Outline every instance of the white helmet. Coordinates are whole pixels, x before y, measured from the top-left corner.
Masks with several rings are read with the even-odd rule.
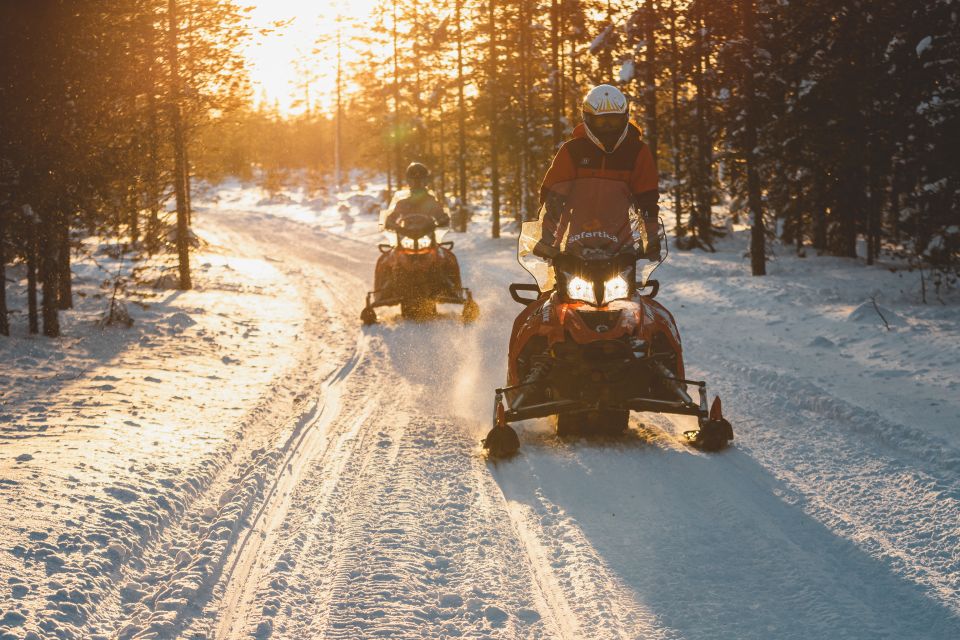
[[[618,89],[611,85],[603,84],[595,87],[588,92],[582,103],[582,113],[589,137],[606,151],[611,154],[620,144],[626,136],[629,122],[629,106],[627,97]]]

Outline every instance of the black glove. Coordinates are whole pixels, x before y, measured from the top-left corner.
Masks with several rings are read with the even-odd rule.
[[[551,245],[541,240],[537,242],[532,251],[533,254],[539,257],[549,260],[554,260],[559,253],[559,250]]]
[[[545,216],[554,220],[559,220],[566,208],[566,198],[558,193],[551,191],[547,191],[545,197],[543,206],[545,210]]]
[[[650,235],[648,237],[645,255],[646,259],[651,262],[657,262],[660,260],[661,248],[661,244],[659,235]]]
[[[659,191],[654,190],[634,195],[634,205],[639,212],[643,221],[654,220],[658,220],[659,208],[658,204],[659,196]]]

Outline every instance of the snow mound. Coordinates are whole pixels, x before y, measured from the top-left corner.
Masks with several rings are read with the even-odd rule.
[[[301,200],[301,205],[305,207],[316,211],[320,211],[327,208],[331,203],[326,199],[321,197],[316,197],[314,198],[309,198]]]
[[[287,205],[296,204],[296,202],[288,195],[282,193],[278,193],[273,195],[263,198],[257,202],[257,206]]]
[[[165,318],[163,322],[169,325],[170,327],[183,329],[197,324],[196,321],[187,314],[183,312],[177,312]]]
[[[876,304],[869,300],[862,303],[851,312],[847,317],[848,321],[863,323],[882,323],[884,319],[891,326],[905,326],[906,322],[903,318],[894,312],[882,306]]]
[[[179,289],[179,276],[172,272],[167,272],[157,277],[154,281],[152,285],[154,289],[163,290]]]
[[[360,213],[366,215],[378,215],[381,208],[381,201],[376,197],[366,194],[355,194],[345,199],[350,206],[354,208]]]
[[[823,336],[818,336],[809,343],[809,347],[820,348],[833,348],[836,346],[834,342],[827,338]]]

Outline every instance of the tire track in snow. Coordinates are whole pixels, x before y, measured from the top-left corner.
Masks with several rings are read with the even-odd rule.
[[[565,640],[595,638],[632,640],[636,638],[655,639],[681,637],[672,630],[663,627],[662,623],[638,601],[636,594],[609,568],[579,526],[539,490],[529,492],[521,483],[537,484],[535,468],[528,463],[524,469],[509,463],[493,467],[493,473],[499,485],[518,538],[523,544],[537,599],[542,609],[549,615],[557,636]],[[526,480],[518,480],[516,474],[526,476]]]
[[[270,624],[276,637],[353,638],[379,636],[402,638],[462,637],[467,638],[539,639],[550,637],[529,593],[529,577],[523,564],[515,561],[523,552],[514,535],[499,492],[473,442],[454,421],[423,413],[422,387],[395,377],[385,353],[375,346],[364,368],[373,371],[373,381],[363,380],[362,387],[390,388],[390,402],[383,401],[359,433],[348,460],[343,460],[336,484],[327,483],[322,461],[312,464],[309,481],[299,487],[284,534],[292,541],[283,557],[283,566],[263,600],[271,603]]]
[[[367,337],[361,334],[352,355],[346,364],[325,383],[318,415],[298,432],[293,433],[284,448],[284,458],[259,510],[252,520],[246,533],[234,549],[234,558],[225,576],[225,591],[216,638],[231,638],[244,631],[244,626],[251,613],[260,576],[269,570],[272,563],[271,549],[274,542],[274,534],[282,524],[290,507],[293,491],[302,478],[303,471],[310,462],[344,438],[327,432],[342,411],[341,396],[344,383],[356,369],[366,353]],[[369,413],[369,409],[350,425],[346,436],[356,432]]]

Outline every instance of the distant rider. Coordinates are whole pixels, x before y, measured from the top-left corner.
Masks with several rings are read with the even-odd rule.
[[[628,101],[625,95],[614,86],[603,84],[590,89],[582,103],[582,122],[573,130],[573,137],[561,146],[543,180],[540,192],[540,203],[545,209],[543,224],[544,243],[533,251],[551,260],[557,251],[551,244],[550,231],[557,228],[565,207],[565,197],[553,187],[568,181],[585,178],[597,178],[626,183],[642,220],[647,238],[645,257],[651,261],[659,260],[661,250],[659,237],[658,174],[650,148],[642,141],[639,127],[630,121]]]
[[[450,219],[443,207],[433,194],[428,191],[427,186],[430,176],[430,171],[423,163],[413,162],[406,168],[406,179],[409,188],[409,192],[400,192],[392,203],[383,227],[388,230],[396,230],[399,222],[407,216],[416,215],[430,216],[438,227],[447,227],[450,223]]]

